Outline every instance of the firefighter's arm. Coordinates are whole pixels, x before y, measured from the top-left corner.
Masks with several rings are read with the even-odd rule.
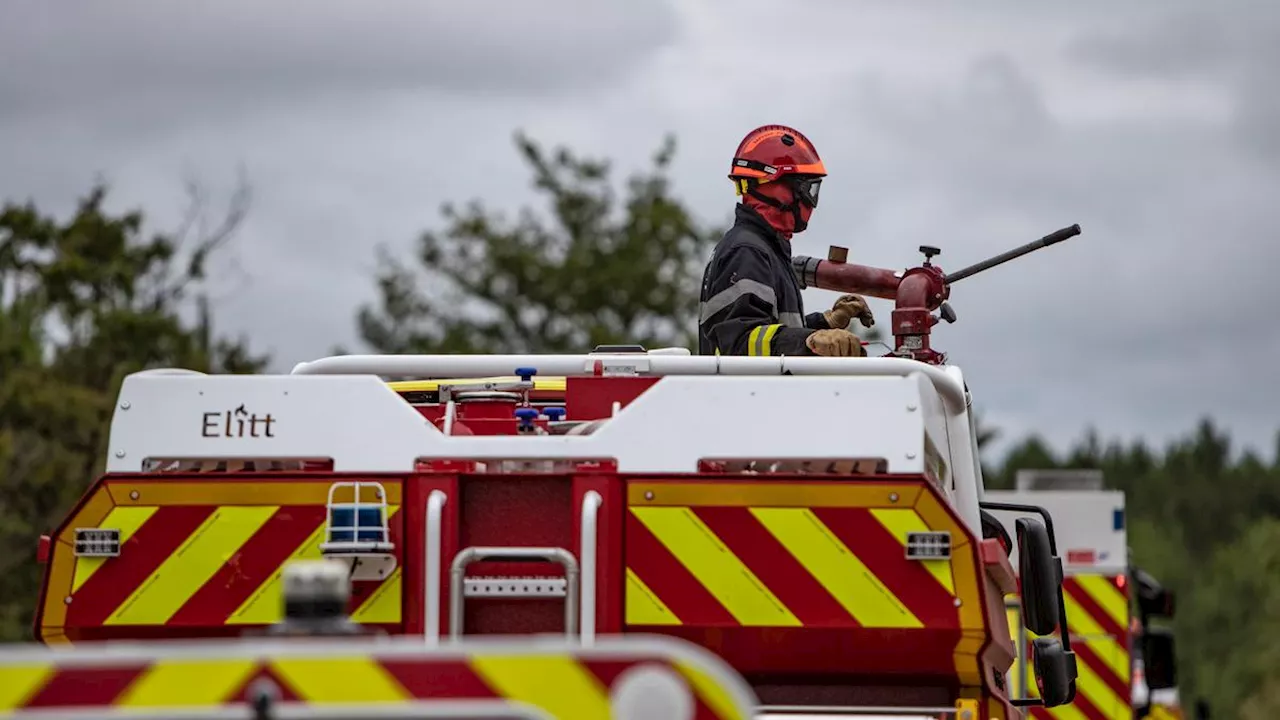
[[[769,264],[761,252],[748,246],[738,246],[722,256],[708,279],[708,299],[700,307],[699,323],[720,353],[726,355],[814,355],[804,343],[813,330],[783,326],[778,320],[777,299]]]
[[[804,322],[805,327],[812,330],[819,330],[830,329],[830,326],[826,319],[824,312],[814,312],[806,315]]]

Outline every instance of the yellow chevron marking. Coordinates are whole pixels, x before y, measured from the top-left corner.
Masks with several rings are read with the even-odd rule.
[[[105,621],[105,625],[126,624],[153,625],[163,624],[212,577],[277,510],[277,506],[221,506],[185,540],[180,547],[163,562]]]
[[[230,699],[245,684],[257,667],[254,659],[229,659],[214,661],[160,660],[129,686],[115,704],[129,706],[199,706],[220,705]]]
[[[631,511],[656,537],[743,626],[798,626],[802,624],[778,599],[723,543],[689,508],[671,507],[632,507]]]
[[[300,658],[283,658],[272,661],[269,666],[286,683],[302,701],[315,703],[390,703],[411,700],[412,696],[388,671],[370,657],[346,657]]]
[[[682,625],[682,623],[657,595],[645,584],[633,570],[626,568],[626,577],[625,622],[629,625]]]
[[[684,660],[675,660],[674,665],[694,689],[697,694],[720,720],[749,720],[749,718],[735,702],[727,689],[697,666]]]
[[[811,510],[799,508],[752,508],[751,512],[762,524],[859,623],[866,627],[920,628],[924,625],[821,521]]]
[[[1095,670],[1077,656],[1077,693],[1087,698],[1103,715],[1111,720],[1132,720],[1133,711],[1129,699],[1119,697],[1106,682]]]
[[[255,590],[225,622],[229,625],[240,625],[245,624],[264,625],[273,624],[282,620],[283,610],[281,595],[282,574],[284,566],[294,561],[320,559],[322,555],[319,546],[324,540],[325,523],[322,521],[306,540],[300,544],[272,575]],[[387,511],[388,524],[392,521],[400,506],[389,505]],[[398,622],[401,618],[397,611],[397,616],[389,622]]]
[[[908,532],[927,532],[931,530],[914,509],[895,509],[873,508],[870,513],[905,547]],[[949,559],[915,561],[921,563],[951,595],[955,596],[955,587],[951,563]]]
[[[12,710],[22,706],[42,688],[54,672],[54,664],[19,665],[0,665],[0,710]]]
[[[397,566],[395,570],[373,591],[351,615],[351,621],[358,623],[378,624],[383,623],[395,623],[401,621],[402,577],[401,568]]]
[[[562,720],[597,720],[611,717],[610,701],[608,691],[597,678],[570,656],[554,655],[523,655],[519,656],[475,656],[470,661],[471,668],[499,694],[510,701],[521,702],[543,709],[552,717]]]
[[[1100,575],[1078,575],[1074,578],[1079,586],[1103,609],[1120,628],[1129,628],[1129,603],[1121,592],[1108,577]]]
[[[96,527],[106,529],[119,529],[121,547],[159,508],[155,506],[116,506]],[[108,559],[100,557],[76,558],[71,592],[74,594]]]
[[[1063,594],[1073,641],[1080,635],[1080,641],[1085,643],[1093,650],[1126,686],[1130,680],[1129,658],[1127,652],[1119,644],[1115,638],[1107,634],[1101,627],[1069,594]]]

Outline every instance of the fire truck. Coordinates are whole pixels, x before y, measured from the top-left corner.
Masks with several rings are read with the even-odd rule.
[[[45,573],[34,631],[45,646],[0,652],[0,718],[111,708],[112,717],[137,709],[285,717],[344,711],[343,717],[595,717],[712,718],[830,714],[976,720],[1017,720],[1027,707],[1068,705],[1074,699],[1077,670],[1050,513],[1037,506],[985,502],[969,391],[962,372],[928,344],[930,326],[956,316],[946,305],[951,283],[978,270],[943,275],[926,247],[924,265],[894,273],[843,262],[796,258],[797,277],[821,288],[897,297],[890,356],[857,358],[691,356],[688,350],[613,346],[580,355],[342,355],[299,364],[287,375],[226,376],[157,368],[125,377],[112,420],[105,472],[39,547]],[[288,632],[290,567],[319,560],[340,568],[349,588],[327,610],[343,612],[349,633],[319,638]],[[1016,654],[1004,604],[1011,593],[1020,598],[1020,625],[1037,635],[1030,643],[1036,698],[1015,699],[1005,679]],[[982,269],[1080,232],[1075,226],[974,267]],[[1002,532],[996,514],[1013,514],[1012,533]]]
[[[1078,691],[1073,704],[1055,709],[1035,708],[1031,714],[1041,717],[1094,717],[1122,719],[1158,718],[1162,720],[1183,717],[1177,693],[1174,639],[1169,629],[1152,625],[1152,619],[1174,617],[1174,594],[1132,562],[1128,544],[1124,492],[1105,489],[1100,470],[1023,470],[1017,472],[1014,491],[987,491],[988,500],[1017,503],[1032,502],[1051,511],[1056,538],[1065,549],[1064,588],[1066,614],[1076,635],[1071,645],[1077,655]],[[1010,675],[1020,697],[1036,693],[1023,652]],[[1009,598],[1010,628],[1018,628],[1018,600]],[[1028,635],[1023,627],[1016,638],[1019,647],[1025,647]]]

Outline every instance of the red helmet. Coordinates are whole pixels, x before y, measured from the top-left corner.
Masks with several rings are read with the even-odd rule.
[[[742,180],[754,180],[758,182],[768,182],[789,175],[826,176],[825,168],[814,146],[803,134],[792,128],[780,125],[766,125],[752,131],[742,140],[735,153],[729,178],[737,183]]]

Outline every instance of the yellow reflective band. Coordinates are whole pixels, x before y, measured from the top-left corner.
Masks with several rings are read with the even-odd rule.
[[[54,672],[54,665],[50,664],[18,665],[8,665],[0,666],[0,710],[11,710],[22,706],[41,689]]]
[[[106,529],[118,529],[120,533],[120,544],[122,548],[132,535],[158,510],[158,506],[116,506],[96,527]],[[109,558],[100,557],[76,557],[72,589],[73,595]]]
[[[1103,679],[1085,662],[1081,661],[1077,657],[1077,692],[1085,697],[1109,720],[1132,720],[1132,708],[1127,699],[1119,697]],[[1086,646],[1092,645],[1086,642]]]
[[[752,508],[751,512],[762,524],[859,623],[866,627],[920,628],[924,625],[821,521],[813,512],[805,508]]]
[[[349,657],[301,658],[277,659],[269,665],[281,679],[289,685],[302,701],[317,703],[342,703],[351,702],[390,703],[411,700],[412,696],[386,669],[369,657]]]
[[[874,508],[869,511],[905,548],[909,532],[927,532],[931,530],[914,509],[894,509]],[[951,560],[916,560],[925,567],[951,595],[955,596],[955,588]]]
[[[171,707],[220,705],[229,700],[245,684],[257,667],[254,659],[229,659],[214,661],[161,660],[155,663],[127,688],[115,704],[129,706]]]
[[[753,356],[767,356],[771,355],[771,343],[773,338],[782,326],[778,324],[755,327],[750,333],[748,340],[748,355]]]
[[[1116,639],[1105,632],[1101,627],[1070,595],[1063,593],[1072,640],[1082,642],[1091,648],[1123,683],[1130,683],[1130,660],[1126,651],[1121,647]]]
[[[712,532],[688,507],[632,507],[631,511],[653,534],[725,608],[740,623],[747,626],[798,626],[802,624],[763,583]]]
[[[401,617],[402,577],[401,568],[397,566],[390,576],[377,587],[351,615],[350,619],[354,622],[364,624],[386,624],[399,622]]]
[[[1080,587],[1104,610],[1119,627],[1126,629],[1129,625],[1129,607],[1128,602],[1120,591],[1109,578],[1101,575],[1079,575],[1074,577]]]
[[[597,678],[570,656],[552,655],[530,655],[526,656],[486,656],[472,657],[470,667],[496,691],[507,700],[526,703],[544,710],[552,717],[562,720],[595,720],[612,717],[608,691]]]
[[[166,622],[248,541],[277,510],[277,506],[228,506],[219,508],[131,594],[129,598],[106,619],[105,625],[131,624],[142,625],[158,625]]]
[[[625,622],[630,625],[682,625],[681,621],[676,616],[631,569],[626,568],[626,577]]]

